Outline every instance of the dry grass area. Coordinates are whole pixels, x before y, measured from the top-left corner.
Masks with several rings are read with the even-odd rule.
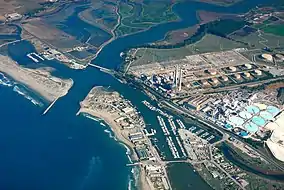
[[[22,25],[23,29],[32,35],[41,40],[42,40],[47,43],[58,48],[72,48],[75,46],[80,45],[80,42],[79,42],[72,36],[58,29],[57,28],[46,23],[43,20],[39,19],[33,19]]]
[[[37,37],[39,37],[44,40],[74,40],[74,37],[71,36],[52,26],[47,24],[43,21],[40,19],[35,19],[31,21],[30,21],[27,23],[23,24],[23,28],[29,32],[30,33]]]
[[[14,13],[12,12],[17,12],[21,14],[41,7],[40,3],[47,1],[45,0],[0,0],[0,20],[2,20],[5,14]]]

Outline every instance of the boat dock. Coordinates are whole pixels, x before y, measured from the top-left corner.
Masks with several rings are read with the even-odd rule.
[[[32,52],[34,53],[30,53],[26,55],[35,62],[37,63],[41,60],[42,61],[44,61],[44,58],[37,54],[38,53]]]

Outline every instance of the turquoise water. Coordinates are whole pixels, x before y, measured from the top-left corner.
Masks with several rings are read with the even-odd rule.
[[[257,125],[263,127],[264,126],[266,122],[263,118],[258,116],[254,116],[252,119],[252,123],[253,122]]]
[[[1,120],[0,135],[1,154],[0,161],[0,189],[7,189],[20,190],[24,189],[35,190],[90,190],[127,189],[131,168],[126,167],[128,160],[125,154],[126,149],[114,140],[109,138],[109,134],[104,132],[106,128],[93,121],[81,116],[74,116],[79,108],[79,103],[87,94],[92,87],[97,85],[110,86],[132,102],[143,115],[148,128],[157,128],[158,123],[154,114],[140,102],[145,99],[151,102],[148,97],[138,90],[120,83],[111,76],[92,68],[81,71],[71,70],[62,65],[52,61],[47,61],[43,64],[57,68],[55,75],[73,79],[75,83],[69,93],[57,102],[47,115],[41,117],[44,107],[37,107],[8,87],[0,87],[0,116]],[[160,39],[169,31],[187,26],[193,25],[197,22],[195,10],[200,8],[215,11],[225,11],[230,9],[198,3],[187,3],[175,6],[175,10],[185,20],[178,22],[160,25],[155,27],[148,31],[119,39],[108,45],[94,62],[110,68],[116,68],[121,62],[119,53],[129,47],[143,44]],[[208,187],[198,175],[189,172],[183,177],[191,182],[190,189],[197,189],[202,186]],[[25,44],[18,53],[10,52],[12,57],[23,65],[27,64],[21,51],[30,51]],[[249,6],[235,5],[236,11],[247,11]],[[174,177],[173,186],[178,186],[180,178]],[[248,1],[255,4],[259,1]],[[185,189],[181,187],[177,189]]]
[[[257,132],[258,130],[258,126],[255,124],[251,122],[245,124],[245,128],[248,132],[253,133]]]

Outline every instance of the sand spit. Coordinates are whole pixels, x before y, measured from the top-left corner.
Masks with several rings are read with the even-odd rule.
[[[56,77],[52,76],[48,71],[41,69],[33,69],[25,68],[19,65],[14,61],[10,58],[8,56],[0,55],[0,72],[2,72],[8,75],[14,79],[15,80],[25,85],[29,88],[41,95],[44,98],[48,101],[51,102],[58,98],[66,95],[73,84],[73,80],[71,79],[63,79]]]

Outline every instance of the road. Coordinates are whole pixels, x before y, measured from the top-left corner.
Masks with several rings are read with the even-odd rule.
[[[18,42],[25,40],[25,38],[17,40],[16,40],[9,42],[4,43],[0,45],[0,48],[4,46]]]

